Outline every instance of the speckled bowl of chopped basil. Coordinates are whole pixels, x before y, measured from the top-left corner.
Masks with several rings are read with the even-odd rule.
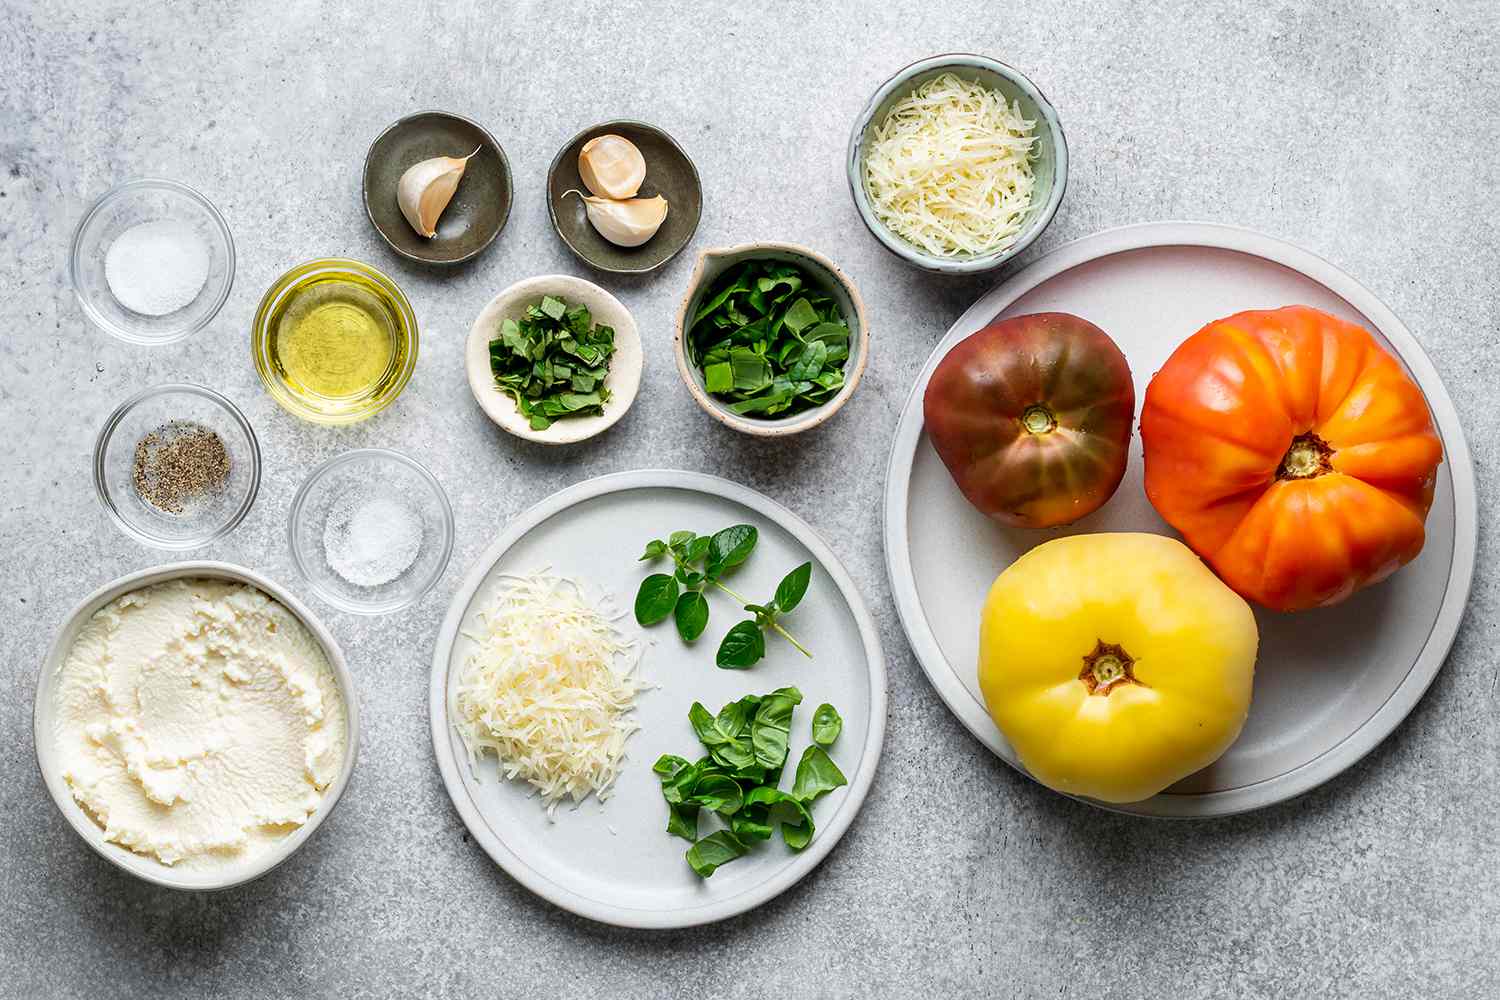
[[[830,259],[796,244],[763,242],[705,251],[700,255],[678,315],[675,349],[679,372],[693,397],[711,417],[738,431],[760,437],[786,436],[817,427],[838,412],[858,386],[866,364],[869,332],[863,303],[856,285]]]

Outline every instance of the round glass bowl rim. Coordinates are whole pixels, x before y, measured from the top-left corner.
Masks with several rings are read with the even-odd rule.
[[[1065,194],[1069,175],[1069,157],[1066,135],[1057,109],[1028,75],[1012,65],[989,56],[968,52],[949,52],[921,59],[900,68],[880,85],[857,116],[846,150],[846,176],[857,213],[871,234],[888,250],[908,263],[928,272],[957,275],[978,274],[996,270],[1028,249],[1053,222]],[[937,257],[901,238],[876,217],[864,179],[864,135],[876,125],[875,116],[881,104],[920,75],[943,70],[980,69],[1004,78],[1027,94],[1037,104],[1040,121],[1054,137],[1054,184],[1047,201],[1013,244],[975,257]]]
[[[69,279],[74,295],[86,317],[96,326],[120,340],[137,345],[153,346],[173,343],[201,330],[213,320],[229,297],[235,277],[236,253],[233,236],[223,216],[207,197],[186,184],[163,178],[145,177],[124,182],[107,191],[92,204],[75,228],[69,255]],[[80,286],[82,236],[90,223],[107,205],[138,190],[165,190],[180,194],[202,207],[213,222],[224,239],[226,279],[212,307],[197,321],[176,332],[161,336],[145,336],[126,330],[110,321],[86,296]]]
[[[373,266],[351,258],[327,257],[313,259],[290,268],[273,282],[262,297],[252,322],[251,345],[255,367],[268,394],[284,409],[298,417],[313,423],[335,425],[356,423],[380,412],[396,400],[409,382],[415,368],[420,342],[417,320],[409,300],[394,280]],[[272,371],[269,354],[270,332],[267,328],[269,317],[279,303],[315,276],[354,273],[370,279],[391,295],[408,332],[409,344],[405,363],[395,377],[393,390],[379,404],[345,414],[329,415],[318,411],[300,401]]]
[[[139,391],[120,404],[110,415],[96,438],[93,459],[93,478],[97,497],[111,517],[127,534],[146,544],[160,549],[182,551],[196,548],[226,535],[241,523],[257,497],[261,474],[262,459],[258,441],[252,426],[237,406],[226,397],[210,388],[192,383],[166,383]],[[134,408],[145,401],[173,393],[184,393],[199,396],[215,404],[229,416],[242,433],[251,457],[249,483],[239,507],[226,521],[212,531],[181,538],[166,538],[143,529],[126,518],[114,501],[106,484],[104,465],[109,444],[122,421]]]
[[[427,468],[412,458],[391,449],[372,447],[347,450],[323,461],[309,473],[292,500],[287,521],[287,538],[293,561],[298,573],[315,593],[326,602],[344,611],[365,615],[387,614],[406,608],[426,595],[436,584],[446,570],[454,547],[455,535],[455,522],[451,504],[441,484]],[[403,597],[378,603],[367,603],[354,601],[320,584],[310,570],[297,543],[297,525],[312,489],[339,468],[357,461],[372,459],[396,461],[415,472],[427,483],[437,500],[444,530],[443,550],[428,578],[422,584]]]

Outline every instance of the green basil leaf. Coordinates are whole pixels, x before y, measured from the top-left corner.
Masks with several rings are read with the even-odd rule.
[[[788,370],[787,377],[795,381],[812,380],[822,370],[828,353],[828,347],[821,341],[811,341],[803,347],[797,360]]]
[[[731,628],[722,641],[716,655],[716,666],[725,669],[745,669],[751,667],[764,656],[765,648],[764,637],[759,626],[753,621],[742,621]]]
[[[788,309],[783,318],[783,323],[796,334],[818,322],[819,317],[816,311],[806,297],[796,299]]]
[[[704,581],[704,573],[687,569],[685,566],[678,566],[674,574],[679,581],[684,587],[691,588],[696,588]]]
[[[804,803],[792,796],[773,787],[763,786],[753,789],[745,795],[742,809],[751,817],[764,816],[764,823],[780,822],[783,838],[790,848],[800,851],[811,841],[815,826],[810,812]]]
[[[706,391],[711,394],[721,394],[730,392],[733,388],[733,381],[732,366],[727,362],[706,365],[703,370]]]
[[[694,804],[707,808],[724,816],[731,815],[740,809],[743,803],[743,791],[734,779],[726,775],[714,773],[701,776],[694,786],[687,800],[687,804]]]
[[[681,551],[696,537],[695,533],[690,531],[675,531],[669,537],[668,543],[671,549]]]
[[[709,616],[709,605],[700,591],[689,591],[681,594],[677,599],[674,610],[675,623],[679,633],[684,641],[691,642],[697,639],[705,630]]]
[[[743,807],[731,816],[729,822],[731,831],[742,843],[754,840],[769,840],[773,833],[773,826],[766,821],[768,812],[765,808],[752,810]]]
[[[665,543],[657,538],[648,542],[644,552],[639,561],[646,561],[658,558],[666,553],[667,547]]]
[[[787,759],[791,719],[795,706],[803,700],[800,691],[794,687],[779,688],[762,699],[750,726],[751,737],[756,763],[772,769],[781,767]]]
[[[830,703],[823,703],[816,709],[812,718],[812,739],[814,743],[825,748],[831,746],[837,739],[841,732],[842,726],[842,720],[836,709]]]
[[[800,801],[809,804],[825,793],[847,784],[847,780],[822,747],[815,744],[805,750],[798,764],[791,795]]]
[[[686,859],[695,872],[700,876],[706,878],[712,875],[717,868],[744,855],[749,848],[729,830],[719,830],[697,841],[686,853]]]
[[[799,604],[809,585],[812,568],[810,562],[805,562],[786,575],[777,587],[774,603],[781,613],[789,612]]]
[[[654,773],[663,778],[673,778],[683,769],[692,766],[690,762],[680,756],[665,754],[658,758],[652,769]]]
[[[697,536],[686,547],[685,560],[691,563],[697,563],[703,560],[711,545],[711,539],[707,536]]]
[[[724,571],[740,564],[750,555],[758,541],[758,530],[751,524],[737,524],[721,530],[711,537],[706,555],[710,575],[716,578]]]
[[[666,831],[669,835],[680,837],[694,843],[698,835],[698,820],[700,805],[693,803],[667,803],[669,816]]]
[[[554,320],[561,320],[567,310],[566,304],[560,300],[551,296],[544,296],[539,306],[541,313]]]
[[[634,611],[637,622],[645,627],[664,620],[674,609],[678,593],[678,583],[672,575],[658,573],[650,575],[642,581],[634,605]]]

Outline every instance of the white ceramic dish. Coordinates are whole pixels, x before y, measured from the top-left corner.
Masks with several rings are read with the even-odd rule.
[[[853,582],[828,547],[800,517],[748,488],[715,477],[680,471],[648,470],[603,476],[562,490],[516,518],[478,561],[454,597],[437,641],[430,687],[430,714],[435,752],[444,783],[468,830],[491,857],[524,886],[557,905],[595,920],[630,927],[685,927],[723,919],[753,908],[792,886],[824,858],[850,826],[873,780],[883,741],[886,707],[885,668],[876,627]],[[559,805],[555,823],[521,784],[497,780],[493,755],[487,755],[476,779],[461,740],[449,724],[449,705],[459,671],[474,645],[461,631],[494,596],[502,574],[544,569],[589,580],[611,595],[634,630],[629,612],[640,580],[653,569],[635,559],[648,540],[685,527],[705,534],[740,521],[759,527],[759,544],[730,584],[742,593],[770,594],[784,573],[810,558],[815,569],[807,596],[785,622],[815,653],[811,662],[773,637],[764,660],[748,671],[717,670],[713,661],[719,638],[743,614],[722,594],[711,595],[709,628],[692,648],[682,643],[668,621],[650,629],[642,676],[658,688],[641,693],[635,715],[642,728],[627,743],[628,760],[609,801]],[[792,853],[776,837],[702,881],[683,860],[687,842],[665,833],[667,815],[652,764],[665,752],[697,759],[702,750],[685,716],[695,699],[715,711],[730,699],[796,684],[805,696],[792,719],[792,762],[808,743],[813,708],[830,701],[844,717],[844,730],[830,752],[850,783],[819,800],[813,810],[817,833],[803,853]]]
[[[320,620],[297,598],[267,577],[241,566],[218,561],[194,561],[149,568],[117,578],[89,595],[74,608],[57,634],[43,662],[34,706],[33,731],[38,765],[51,797],[66,820],[94,851],[123,870],[147,882],[172,889],[200,891],[226,889],[254,880],[283,863],[313,835],[341,798],[348,785],[358,753],[359,712],[354,683],[338,643]],[[332,668],[345,705],[347,732],[345,757],[336,780],[327,788],[320,804],[309,820],[270,850],[243,863],[212,871],[179,870],[105,840],[103,830],[78,803],[56,768],[52,731],[52,711],[58,671],[79,632],[97,610],[124,594],[154,584],[186,577],[227,579],[251,585],[281,603],[299,619],[319,642]]]
[[[637,325],[626,307],[610,293],[593,283],[571,275],[542,275],[517,282],[496,295],[479,314],[471,328],[466,345],[465,362],[471,393],[489,418],[505,430],[521,438],[548,444],[568,444],[586,439],[605,431],[622,417],[632,404],[639,388],[643,364],[643,351]],[[544,431],[533,430],[510,397],[496,388],[490,366],[489,342],[497,337],[503,319],[518,319],[527,306],[540,301],[544,295],[552,295],[571,305],[583,304],[588,307],[595,323],[612,327],[615,334],[615,351],[604,383],[611,394],[600,415],[557,420]]]
[[[1018,760],[987,714],[976,681],[978,609],[994,577],[1026,549],[1060,534],[1113,530],[1170,531],[1144,497],[1138,439],[1121,488],[1103,508],[1070,527],[1045,531],[1003,528],[968,506],[923,433],[922,398],[935,365],[955,343],[997,316],[1052,310],[1073,312],[1097,324],[1118,341],[1134,372],[1139,401],[1151,376],[1179,343],[1206,323],[1244,309],[1306,303],[1361,324],[1383,340],[1425,392],[1445,449],[1422,555],[1390,579],[1334,607],[1291,615],[1257,610],[1261,642],[1251,714],[1241,737],[1215,765],[1124,811],[1157,816],[1213,816],[1248,811],[1291,798],[1328,780],[1360,759],[1404,719],[1438,672],[1457,632],[1470,588],[1476,547],[1476,501],[1473,467],[1453,405],[1431,363],[1404,324],[1366,288],[1328,262],[1285,242],[1246,230],[1204,223],[1163,222],[1106,231],[1053,250],[981,298],[953,325],[920,374],[897,427],[885,495],[885,543],[893,595],[912,648],[938,693],[966,726],[1000,757],[1020,769]]]

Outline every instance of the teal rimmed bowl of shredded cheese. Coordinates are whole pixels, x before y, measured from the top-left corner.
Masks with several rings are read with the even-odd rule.
[[[975,54],[946,54],[916,62],[895,74],[876,91],[856,122],[848,147],[847,168],[851,193],[860,216],[873,235],[898,257],[929,272],[973,275],[996,269],[1028,247],[1054,218],[1066,186],[1068,159],[1066,141],[1055,109],[1032,81],[1012,66]]]

